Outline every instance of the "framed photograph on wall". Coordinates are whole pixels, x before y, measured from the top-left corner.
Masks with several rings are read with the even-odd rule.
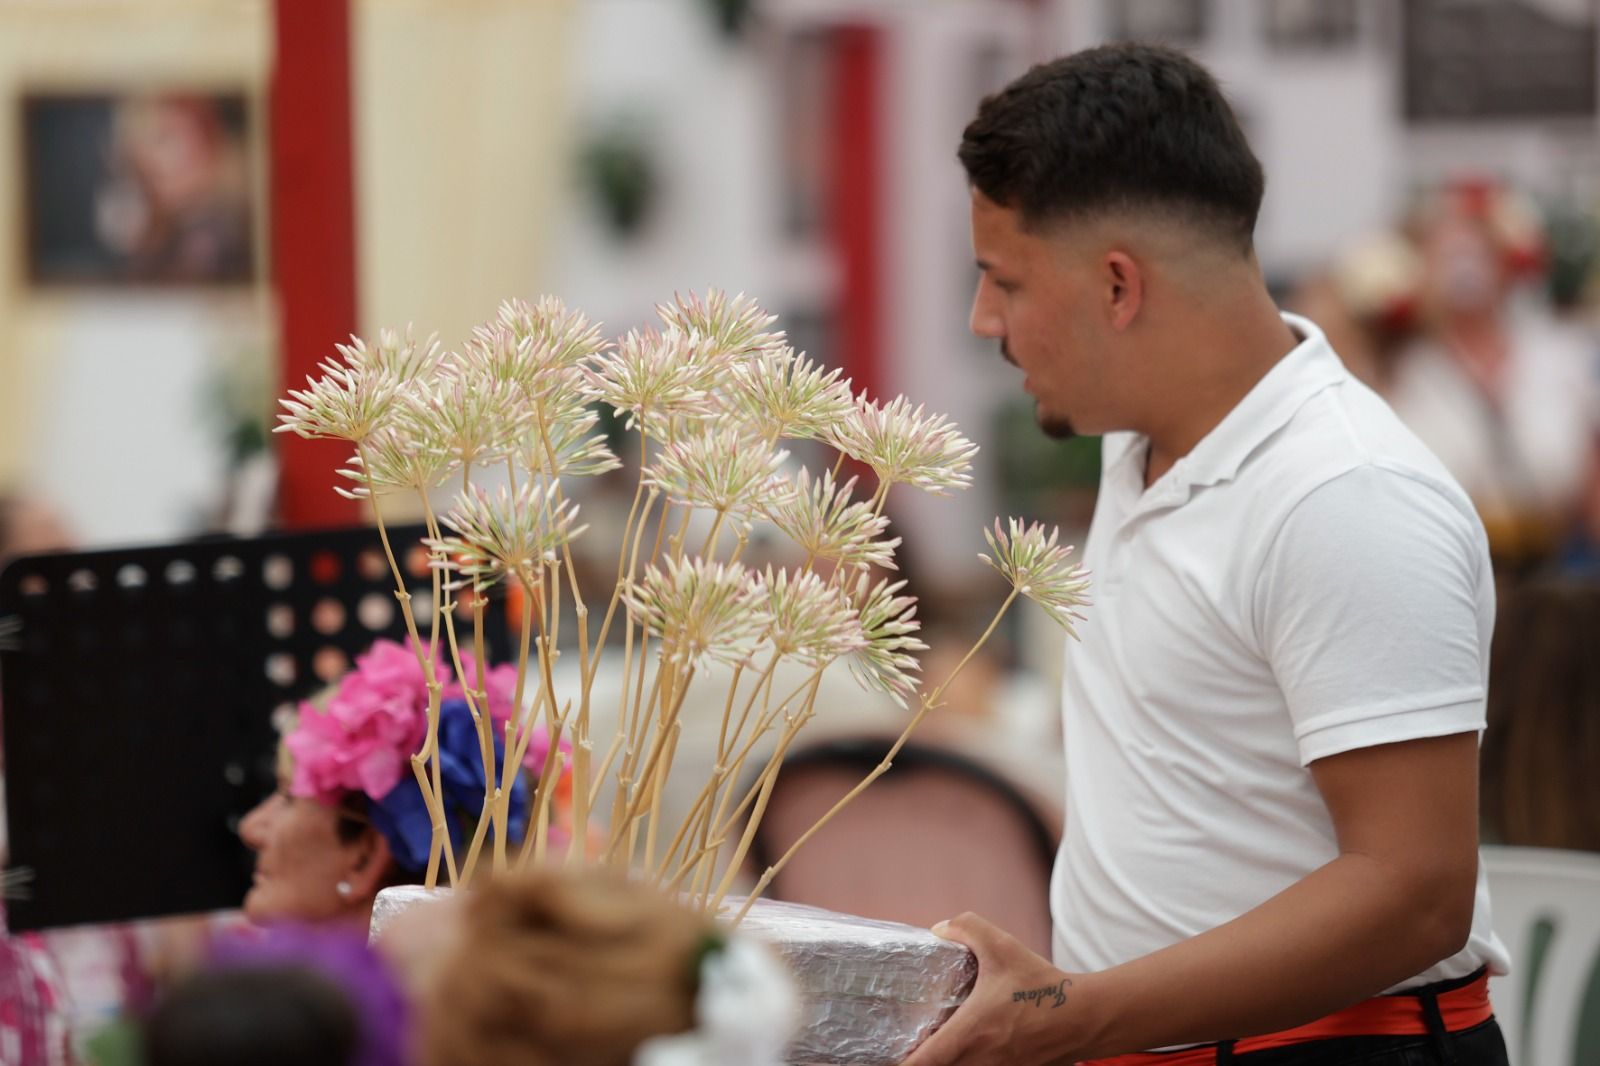
[[[1402,6],[1401,69],[1405,118],[1412,122],[1566,119],[1594,120],[1600,101],[1596,57],[1600,31],[1600,0],[1406,0]]]
[[[1110,0],[1104,5],[1108,36],[1115,40],[1144,40],[1176,45],[1195,45],[1201,43],[1206,35],[1209,11],[1206,0]]]
[[[252,282],[256,276],[256,193],[251,162],[252,115],[245,92],[139,90],[73,93],[33,92],[23,95],[21,128],[27,276],[36,285],[226,285]]]
[[[1360,26],[1359,0],[1263,0],[1260,11],[1265,39],[1272,48],[1283,50],[1311,50],[1343,47],[1357,42]]]

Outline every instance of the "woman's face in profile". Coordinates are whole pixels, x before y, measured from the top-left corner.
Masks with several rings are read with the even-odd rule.
[[[257,853],[253,883],[242,904],[246,916],[255,923],[283,920],[314,922],[336,919],[349,912],[352,901],[341,896],[337,888],[348,866],[338,831],[339,813],[313,799],[291,796],[285,782],[280,781],[279,789],[256,806],[240,823],[239,833],[245,844]]]

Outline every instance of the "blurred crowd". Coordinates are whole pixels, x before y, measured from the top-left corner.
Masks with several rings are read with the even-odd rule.
[[[1544,212],[1516,191],[1489,181],[1460,181],[1425,192],[1392,231],[1362,237],[1293,291],[1286,303],[1321,324],[1352,371],[1384,396],[1460,482],[1479,508],[1499,574],[1514,577],[1547,570],[1570,574],[1595,574],[1600,533],[1600,287],[1595,267],[1600,244],[1600,217],[1573,212]]]

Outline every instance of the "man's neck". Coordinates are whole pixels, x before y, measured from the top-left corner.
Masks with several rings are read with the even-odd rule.
[[[1213,315],[1187,333],[1171,377],[1158,398],[1158,409],[1143,430],[1151,443],[1146,457],[1145,486],[1150,486],[1209,434],[1278,362],[1301,341],[1282,319],[1264,290],[1255,298],[1245,301],[1236,314]]]

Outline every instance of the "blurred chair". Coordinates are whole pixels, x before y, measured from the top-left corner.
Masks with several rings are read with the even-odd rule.
[[[950,751],[908,744],[896,757],[892,768],[820,830],[774,879],[765,896],[863,916],[927,927],[968,910],[979,913],[1048,959],[1052,947],[1048,891],[1058,837],[1041,812],[1016,786],[977,762]],[[792,753],[785,762],[749,854],[752,872],[759,875],[884,757],[890,741],[877,738],[835,740]]]
[[[1490,886],[1495,928],[1511,953],[1513,973],[1491,980],[1491,997],[1506,1038],[1512,1066],[1576,1066],[1600,1061],[1600,989],[1595,988],[1600,969],[1600,854],[1552,849],[1486,845],[1480,850]]]

